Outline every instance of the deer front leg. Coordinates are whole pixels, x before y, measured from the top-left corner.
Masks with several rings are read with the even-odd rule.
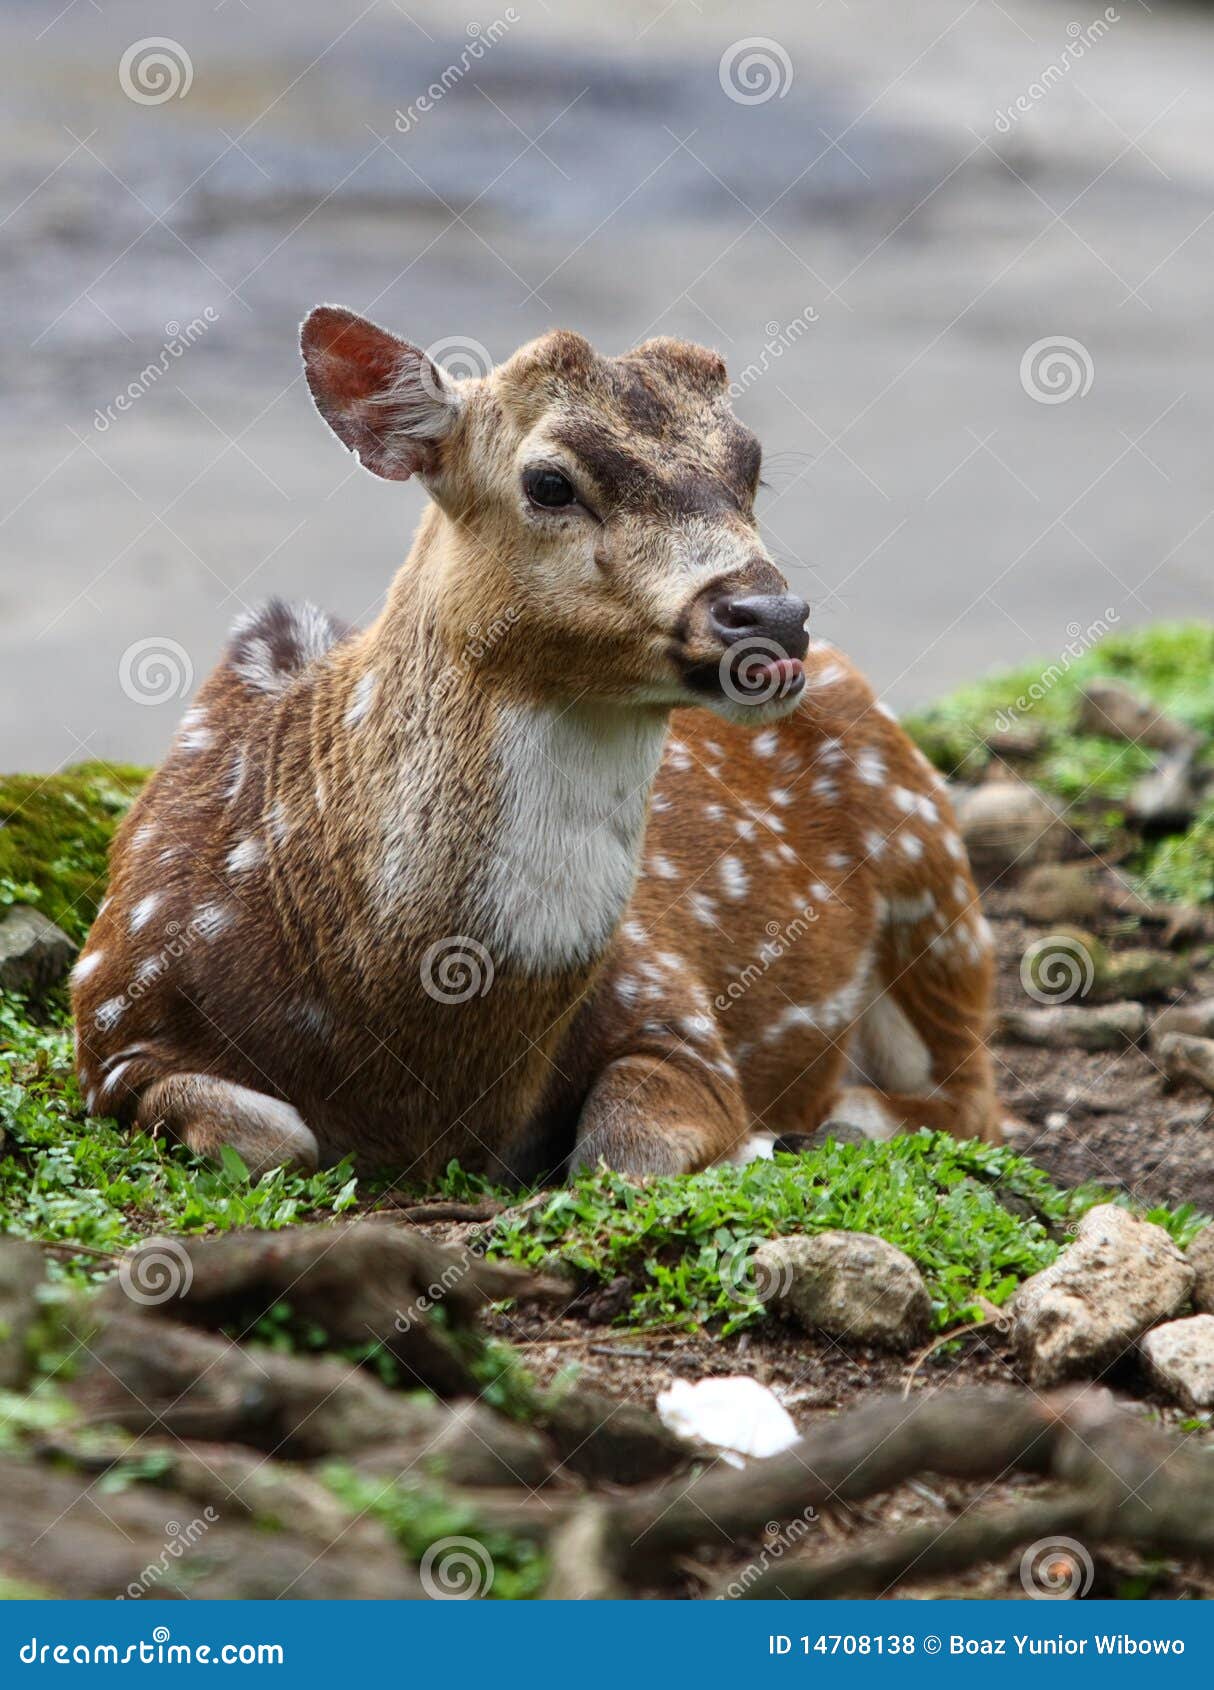
[[[318,1167],[319,1152],[316,1138],[292,1105],[268,1095],[209,1075],[188,1073],[169,1076],[152,1084],[142,1096],[135,1121],[144,1131],[160,1125],[196,1154],[217,1162],[224,1144],[237,1151],[254,1179],[278,1166],[288,1166],[310,1174]]]
[[[603,1164],[628,1174],[677,1174],[698,1170],[728,1155],[746,1137],[746,1117],[726,1058],[710,1063],[690,1055],[637,1053],[616,1058],[599,1076],[581,1112],[571,1171]]]

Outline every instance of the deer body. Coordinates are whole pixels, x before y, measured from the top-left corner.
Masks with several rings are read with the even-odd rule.
[[[436,497],[378,622],[354,633],[308,607],[269,606],[244,620],[114,843],[110,888],[75,974],[79,1069],[90,1110],[167,1127],[203,1153],[231,1142],[254,1168],[357,1154],[362,1164],[426,1178],[454,1157],[493,1172],[550,1173],[567,1157],[638,1171],[681,1171],[741,1153],[753,1133],[806,1132],[836,1109],[849,1039],[866,1087],[849,1104],[879,1134],[919,1122],[990,1137],[996,1126],[985,1035],[991,960],[972,885],[939,780],[847,663],[827,647],[764,662],[769,691],[754,705],[730,684],[716,714],[689,706],[735,648],[733,621],[766,604],[793,648],[780,580],[757,546],[741,480],[747,441],[723,411],[715,359],[697,349],[657,342],[624,360],[598,360],[577,337],[551,336],[494,373],[488,391],[458,400],[415,350],[327,307],[305,348],[314,395],[334,429],[380,474],[423,473]],[[540,493],[515,519],[517,463],[537,450],[577,463],[592,484],[586,518]],[[467,632],[507,613],[506,633],[472,659]],[[635,437],[652,442],[660,501],[627,451]],[[674,558],[655,555],[654,524],[677,540]],[[470,499],[460,464],[488,462]]]

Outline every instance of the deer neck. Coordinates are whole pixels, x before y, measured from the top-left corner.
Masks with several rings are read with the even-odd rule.
[[[352,650],[340,686],[353,705],[373,691],[381,707],[367,713],[367,732],[356,723],[350,736],[377,800],[370,805],[378,825],[366,830],[377,854],[378,902],[396,935],[416,941],[463,933],[485,946],[499,971],[535,976],[584,975],[600,961],[633,891],[644,838],[650,790],[661,759],[668,712],[589,698],[537,698],[527,666],[525,630],[512,628],[508,615],[478,618],[474,633],[450,613],[433,525],[426,525],[379,621]],[[482,646],[491,639],[502,643],[486,663]]]

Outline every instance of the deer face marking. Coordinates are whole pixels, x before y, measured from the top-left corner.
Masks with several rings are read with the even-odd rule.
[[[479,669],[525,699],[548,702],[576,696],[660,708],[700,702],[732,720],[755,724],[787,714],[803,689],[807,605],[790,593],[759,539],[754,509],[761,457],[758,441],[731,413],[723,361],[702,347],[670,339],[652,339],[620,358],[603,358],[579,335],[557,330],[530,344],[483,378],[456,381],[434,366],[424,353],[347,311],[321,306],[303,324],[302,345],[308,383],[323,417],[366,467],[389,480],[420,476],[449,524],[439,596],[439,626],[453,652],[467,647],[470,630],[506,627],[509,636],[476,645]]]

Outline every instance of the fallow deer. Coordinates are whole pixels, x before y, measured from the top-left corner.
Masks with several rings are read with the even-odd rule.
[[[454,1157],[502,1175],[599,1162],[632,1173],[692,1171],[844,1114],[878,1136],[921,1124],[990,1139],[999,1131],[985,1036],[992,969],[988,934],[941,780],[846,659],[805,633],[806,610],[767,557],[754,516],[760,445],[731,413],[723,361],[696,345],[660,338],[608,359],[573,332],[549,332],[481,379],[454,381],[419,350],[342,308],[318,307],[302,325],[305,376],[322,417],[368,471],[392,480],[418,476],[432,498],[379,619],[358,633],[309,606],[270,605],[243,618],[113,845],[109,890],[74,974],[79,1074],[90,1111],[165,1128],[199,1154],[231,1144],[253,1171],[341,1157],[423,1179]],[[849,1053],[863,1083],[841,1091]]]

